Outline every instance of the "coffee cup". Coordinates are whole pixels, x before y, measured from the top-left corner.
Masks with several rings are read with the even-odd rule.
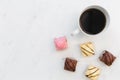
[[[70,34],[73,36],[77,34],[81,32],[80,31],[84,34],[88,36],[92,36],[97,35],[103,32],[108,28],[110,21],[110,17],[106,9],[100,6],[96,5],[91,5],[93,6],[89,6],[82,11],[82,14],[81,12],[78,22],[79,20],[78,24],[79,23],[78,29],[77,29]]]

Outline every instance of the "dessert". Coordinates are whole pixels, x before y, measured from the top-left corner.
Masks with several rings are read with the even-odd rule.
[[[95,54],[94,47],[92,43],[93,42],[87,42],[80,45],[80,47],[81,51],[84,57],[85,56],[91,56]]]
[[[105,50],[102,55],[102,56],[99,57],[100,61],[101,61],[106,64],[106,65],[111,66],[114,61],[116,58],[113,54],[106,50]]]
[[[63,37],[55,38],[54,41],[55,46],[57,50],[62,50],[67,48],[68,46],[67,42],[67,38],[64,36]]]
[[[75,72],[77,63],[77,60],[72,59],[68,58],[66,58],[64,66],[64,69],[70,71]]]
[[[87,70],[85,76],[89,78],[91,80],[97,80],[100,74],[100,72],[101,70],[97,67],[90,65]]]

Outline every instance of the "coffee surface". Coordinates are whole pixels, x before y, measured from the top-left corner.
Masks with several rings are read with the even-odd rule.
[[[106,23],[106,18],[104,14],[104,13],[97,9],[92,8],[90,9],[89,9],[83,12],[81,16],[79,21],[80,25],[80,26],[84,32],[89,33],[87,34],[92,34],[92,35],[100,33],[105,27]]]

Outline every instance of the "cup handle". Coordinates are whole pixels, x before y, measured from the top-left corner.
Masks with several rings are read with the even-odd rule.
[[[71,36],[77,35],[80,31],[81,30],[77,29],[71,33]]]

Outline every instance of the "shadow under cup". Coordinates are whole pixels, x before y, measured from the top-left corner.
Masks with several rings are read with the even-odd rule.
[[[92,6],[88,8],[84,11],[83,12],[80,17],[79,19],[79,23],[80,27],[84,33],[88,34],[89,35],[95,35],[101,33],[108,25],[109,20],[109,16],[106,10],[98,6]]]

